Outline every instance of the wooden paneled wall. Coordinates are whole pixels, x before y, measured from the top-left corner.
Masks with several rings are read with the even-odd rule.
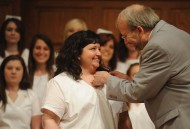
[[[0,18],[1,22],[5,14],[10,13],[17,15],[21,15],[26,27],[26,31],[27,37],[26,35],[27,46],[29,46],[29,43],[33,35],[37,33],[44,33],[48,35],[52,40],[54,44],[55,49],[58,50],[63,41],[63,30],[66,22],[73,18],[80,18],[86,21],[88,28],[95,31],[99,28],[103,28],[108,29],[114,32],[115,36],[119,39],[119,33],[115,26],[115,21],[117,16],[119,12],[127,6],[131,4],[138,3],[147,5],[152,7],[161,18],[174,25],[190,33],[190,1],[174,0],[170,0],[166,1],[162,0],[142,0],[138,1],[132,0],[99,0],[95,1],[87,0],[75,0],[77,1],[72,0],[66,1],[68,0],[29,0],[4,0],[8,2],[1,2],[3,0],[0,0]]]
[[[1,25],[2,24],[4,20],[6,15],[21,15],[21,1],[19,0],[0,0],[0,27]]]

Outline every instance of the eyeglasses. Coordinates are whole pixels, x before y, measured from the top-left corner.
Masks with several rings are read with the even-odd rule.
[[[121,36],[122,39],[126,39],[128,35],[130,32],[126,33],[124,33],[126,34]]]
[[[126,39],[129,34],[129,33],[133,33],[133,30],[134,32],[137,28],[136,26],[136,29],[134,29],[128,32],[128,34],[126,31],[125,35],[122,35],[121,37],[122,39]]]
[[[121,38],[124,39],[128,36],[126,35],[127,36],[122,35]]]

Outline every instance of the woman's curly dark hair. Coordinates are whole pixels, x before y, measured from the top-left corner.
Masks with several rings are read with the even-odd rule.
[[[80,31],[75,33],[66,39],[61,49],[60,50],[58,55],[56,59],[56,65],[57,69],[55,73],[55,75],[57,75],[63,72],[67,72],[70,75],[76,80],[79,80],[81,75],[82,70],[80,66],[80,60],[79,58],[82,53],[83,48],[89,44],[95,43],[99,43],[99,39],[97,34],[92,31],[88,30],[86,31]]]

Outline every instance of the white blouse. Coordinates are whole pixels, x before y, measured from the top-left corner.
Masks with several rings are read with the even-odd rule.
[[[112,109],[113,116],[116,127],[117,128],[118,128],[119,116],[119,114],[128,110],[128,107],[126,103],[121,101],[109,100],[108,100]],[[104,93],[106,94],[106,84],[103,88]]]
[[[25,48],[22,53],[21,56],[23,58],[26,65],[27,67],[28,65],[29,51],[27,48]],[[3,59],[0,55],[0,66],[2,62],[3,62],[4,58]],[[5,53],[5,57],[9,56],[10,55],[6,50]]]
[[[7,99],[7,103],[5,113],[4,111],[1,105],[2,105],[2,101],[0,104],[0,129],[30,129],[31,127],[31,118],[34,116],[39,115],[41,114],[40,109],[40,105],[36,95],[35,94],[32,90],[19,90],[18,93],[17,97],[15,101],[12,101],[9,96],[9,92],[6,90]]]
[[[145,104],[143,103],[131,103],[130,106],[129,114],[131,121],[133,129],[155,129],[155,127],[152,121],[149,116],[145,107]]]
[[[47,90],[44,96],[43,104],[42,108],[47,109],[55,113],[61,120],[60,125],[60,129],[106,129],[106,126],[103,119],[101,115],[101,109],[100,105],[99,98],[95,89],[91,86],[82,80],[78,81],[73,80],[71,76],[70,78],[67,74],[63,73],[55,77],[49,81],[47,86]],[[111,123],[114,124],[113,120]]]
[[[127,71],[131,64],[135,63],[139,63],[139,59],[129,59],[131,60],[126,60],[126,62],[121,62],[120,60],[117,64],[116,71],[118,71],[125,74],[127,73]]]
[[[32,88],[33,90],[37,95],[41,105],[42,100],[46,87],[48,80],[49,79],[48,74],[45,74],[41,76],[37,76],[35,75],[34,77],[33,84]]]

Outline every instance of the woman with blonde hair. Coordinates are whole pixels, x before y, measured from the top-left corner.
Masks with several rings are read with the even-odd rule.
[[[76,18],[69,20],[66,24],[64,30],[64,34],[63,37],[64,35],[64,40],[74,33],[82,30],[87,30],[87,26],[84,20]]]

